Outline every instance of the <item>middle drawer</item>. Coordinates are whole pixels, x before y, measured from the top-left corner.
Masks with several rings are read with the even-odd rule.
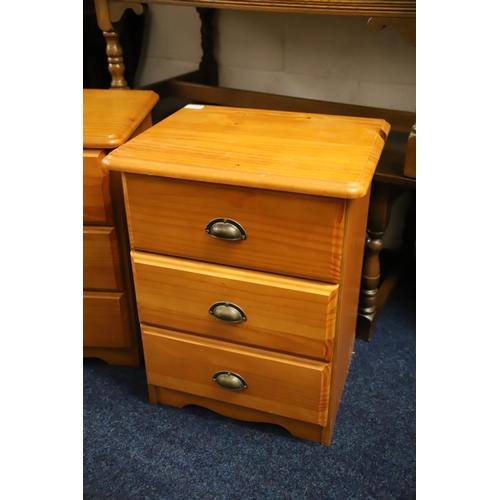
[[[164,256],[131,251],[139,316],[140,322],[194,333],[224,340],[330,361],[332,356],[336,317],[338,285],[293,278]]]

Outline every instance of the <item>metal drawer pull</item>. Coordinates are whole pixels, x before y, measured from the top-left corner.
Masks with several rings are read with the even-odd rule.
[[[213,377],[213,381],[215,381],[221,388],[233,391],[238,391],[246,389],[248,387],[244,379],[239,375],[235,373],[225,371],[221,371],[216,373]]]
[[[227,302],[216,302],[210,307],[209,312],[215,318],[222,321],[229,323],[238,323],[248,320],[243,310],[238,306],[234,304]]]
[[[211,236],[217,239],[228,241],[237,241],[246,239],[246,232],[240,224],[233,220],[225,218],[218,218],[210,221],[206,227],[206,232]]]

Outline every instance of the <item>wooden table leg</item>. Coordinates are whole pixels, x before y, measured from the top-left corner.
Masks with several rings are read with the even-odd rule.
[[[215,43],[215,21],[216,9],[202,8],[196,8],[201,21],[201,44],[203,53],[199,68],[199,75],[200,79],[198,83],[201,83],[214,86],[218,86],[218,64],[214,53]]]
[[[356,329],[356,337],[368,341],[372,336],[375,330],[376,317],[379,312],[377,298],[380,281],[380,253],[383,248],[383,237],[389,224],[392,206],[403,190],[399,186],[378,182],[373,182],[371,191],[369,211],[367,225],[367,236],[365,246],[358,313]]]

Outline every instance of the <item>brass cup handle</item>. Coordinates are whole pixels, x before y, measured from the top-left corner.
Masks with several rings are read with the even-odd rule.
[[[217,218],[210,221],[206,227],[206,232],[214,238],[226,241],[236,241],[245,240],[247,237],[244,228],[236,221],[226,218]]]
[[[233,391],[240,391],[248,388],[248,387],[244,379],[238,374],[226,371],[221,371],[214,374],[213,379],[221,388]]]
[[[228,323],[238,323],[243,322],[247,320],[246,314],[244,312],[240,307],[235,304],[228,302],[216,302],[210,307],[209,312],[213,317],[221,321]]]

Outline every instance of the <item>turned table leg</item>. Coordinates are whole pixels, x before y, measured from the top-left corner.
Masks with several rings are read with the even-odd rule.
[[[207,85],[218,86],[218,64],[214,53],[215,43],[215,31],[214,27],[215,21],[216,9],[204,8],[196,8],[201,21],[201,44],[203,53],[199,68],[200,81]]]
[[[375,330],[375,324],[378,311],[377,302],[380,280],[380,253],[383,248],[383,237],[389,224],[392,206],[401,193],[397,186],[373,181],[370,199],[370,204],[367,225],[367,233],[363,263],[356,333],[357,338],[369,341]]]

